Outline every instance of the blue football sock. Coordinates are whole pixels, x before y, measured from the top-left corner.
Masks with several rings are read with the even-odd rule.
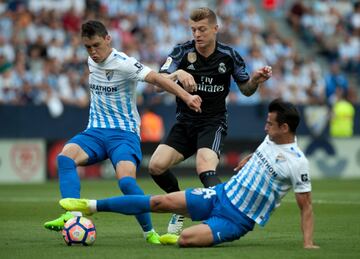
[[[136,182],[136,179],[135,179],[131,177],[124,177],[118,181],[118,184],[121,191],[126,195],[144,195],[144,193],[141,188],[140,188]],[[136,215],[136,218],[145,233],[146,232],[152,230],[153,228],[151,220],[150,213],[142,213],[144,214],[140,214]],[[132,206],[131,204],[128,206]]]
[[[57,158],[58,167],[58,171],[60,190],[62,198],[80,198],[80,180],[76,170],[76,166],[75,161],[68,157],[63,155],[59,155]]]
[[[97,211],[110,212],[115,212],[124,214],[129,215],[135,215],[147,212],[150,212],[150,197],[152,196],[146,195],[123,195],[125,196],[120,196],[108,198],[107,199],[97,200]]]

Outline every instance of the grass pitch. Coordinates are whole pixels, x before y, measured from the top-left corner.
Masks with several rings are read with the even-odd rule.
[[[0,185],[0,258],[4,259],[13,258],[127,258],[172,258],[262,258],[360,258],[360,180],[315,180],[313,184],[313,206],[315,214],[315,242],[322,247],[318,250],[303,250],[302,245],[302,236],[299,224],[300,217],[293,193],[287,195],[268,223],[264,228],[256,226],[254,230],[238,241],[227,243],[211,248],[197,248],[185,249],[174,246],[156,246],[145,243],[140,229],[134,217],[108,213],[99,213],[91,217],[97,227],[97,239],[94,245],[90,247],[75,246],[71,247],[66,246],[60,234],[43,228],[43,223],[58,216],[62,211],[58,204],[59,194],[57,182],[35,185]],[[82,181],[82,196],[88,198],[102,198],[119,194],[116,181],[104,180]],[[157,231],[161,234],[165,232],[169,218],[169,214],[152,214],[153,223]],[[138,180],[141,187],[149,194],[163,193],[149,178],[143,178]],[[199,180],[195,178],[180,179],[181,188],[201,186]],[[185,220],[185,225],[194,224],[189,220]]]

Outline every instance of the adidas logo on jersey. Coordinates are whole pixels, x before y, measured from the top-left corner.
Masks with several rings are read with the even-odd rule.
[[[186,68],[190,70],[195,70],[195,68],[193,64],[191,64]]]

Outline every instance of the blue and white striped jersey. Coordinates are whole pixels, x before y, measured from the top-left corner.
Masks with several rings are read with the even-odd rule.
[[[111,53],[105,61],[101,63],[96,63],[89,57],[88,59],[89,73],[89,84],[91,96],[89,120],[87,128],[118,128],[127,131],[133,132],[140,135],[140,118],[136,104],[136,91],[137,81],[143,81],[146,76],[152,69],[138,62],[135,58],[129,57],[124,53],[113,49]]]
[[[253,154],[251,158],[239,172],[230,179],[224,187],[227,196],[232,204],[240,211],[262,226],[266,224],[272,211],[279,206],[281,200],[292,187],[294,191],[299,193],[311,191],[311,186],[308,161],[295,142],[290,144],[278,145],[271,141],[268,135],[262,143]]]

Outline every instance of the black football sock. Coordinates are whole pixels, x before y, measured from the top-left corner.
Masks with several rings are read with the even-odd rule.
[[[161,189],[162,189],[167,193],[175,192],[180,190],[177,179],[170,170],[166,170],[165,172],[159,175],[151,175],[151,176],[153,179]]]
[[[216,174],[216,172],[212,170],[208,170],[210,171],[205,171],[199,174],[199,177],[205,188],[212,187],[216,185],[221,183],[221,181]]]

